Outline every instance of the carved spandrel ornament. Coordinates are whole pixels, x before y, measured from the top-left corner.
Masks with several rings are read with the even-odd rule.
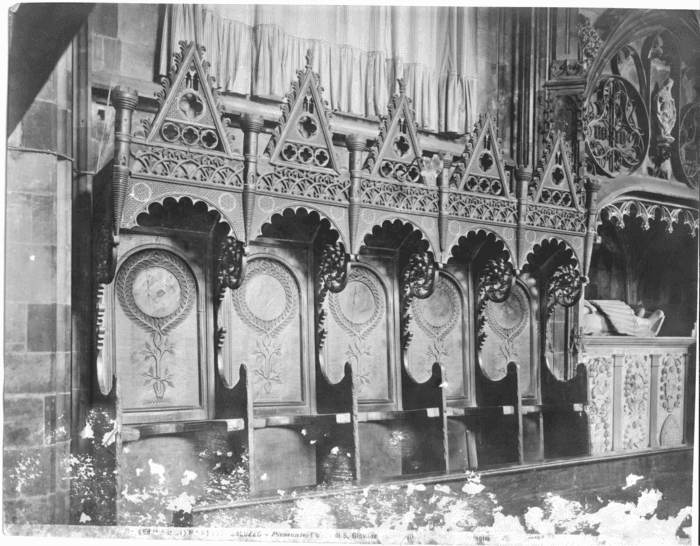
[[[550,277],[548,285],[548,297],[550,301],[550,310],[556,303],[566,308],[571,307],[579,301],[583,291],[583,281],[577,268],[569,263],[558,267]]]
[[[401,274],[401,285],[402,295],[401,306],[402,310],[401,343],[404,351],[408,349],[412,335],[410,329],[410,322],[412,317],[410,313],[411,304],[414,298],[420,299],[424,299],[430,296],[434,292],[437,275],[437,270],[433,261],[427,251],[422,251],[411,255],[407,264],[404,268]]]
[[[610,452],[612,448],[613,390],[613,357],[594,357],[587,360],[589,384],[589,397],[587,411],[592,447],[592,453],[599,453]]]
[[[500,257],[488,260],[479,275],[478,282],[479,291],[480,295],[493,302],[498,303],[504,302],[508,298],[515,279],[512,264],[503,258]]]
[[[243,242],[239,241],[233,237],[228,237],[222,242],[217,262],[217,291],[219,296],[219,300],[222,300],[225,289],[235,290],[240,287],[244,279],[246,262],[247,250]]]
[[[317,335],[318,351],[322,350],[327,334],[325,327],[326,313],[324,306],[328,292],[335,294],[342,292],[346,286],[349,278],[350,266],[349,257],[345,251],[344,246],[339,242],[334,245],[325,245],[320,262],[318,274],[317,299],[318,316],[317,331]]]
[[[116,279],[116,294],[123,313],[130,322],[149,335],[145,338],[133,331],[129,333],[120,328],[117,338],[118,351],[122,360],[129,354],[128,362],[122,364],[123,371],[121,377],[125,384],[123,406],[126,410],[147,406],[196,406],[199,400],[199,365],[197,353],[197,322],[190,319],[196,300],[196,284],[187,266],[172,253],[160,250],[146,250],[134,254],[121,266]],[[169,335],[177,329],[179,333],[176,339]],[[139,381],[143,381],[142,388],[137,387]],[[149,396],[151,389],[154,396]]]

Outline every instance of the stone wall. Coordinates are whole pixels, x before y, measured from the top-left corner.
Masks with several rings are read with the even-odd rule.
[[[70,158],[72,126],[71,63],[72,51],[70,45],[41,91],[9,139],[7,161],[5,376],[4,409],[4,506],[6,523],[67,523],[69,482],[66,478],[70,453],[71,407],[71,211],[72,164]]]

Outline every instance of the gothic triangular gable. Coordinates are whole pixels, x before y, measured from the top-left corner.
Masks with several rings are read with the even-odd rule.
[[[265,151],[265,155],[269,156],[271,164],[339,172],[337,161],[334,151],[330,126],[331,113],[326,102],[323,98],[323,89],[320,85],[319,76],[312,69],[312,53],[310,49],[306,57],[306,69],[297,71],[297,81],[293,82],[290,92],[286,94],[282,107],[282,115]]]
[[[501,142],[495,122],[495,118],[480,116],[472,132],[469,136],[462,156],[456,163],[449,185],[457,189],[507,197],[511,196],[502,150],[500,148]]]
[[[583,207],[582,200],[582,193],[579,189],[571,167],[570,150],[561,132],[549,135],[546,141],[546,146],[532,182],[530,192],[533,202],[571,208],[581,211]]]
[[[156,96],[159,103],[159,110],[153,122],[147,128],[146,143],[189,149],[196,148],[200,151],[231,156],[231,135],[227,133],[228,121],[224,116],[224,109],[219,99],[219,91],[214,87],[215,79],[208,75],[209,63],[203,60],[204,47],[196,47],[194,42],[187,43],[180,41],[180,52],[174,54],[170,74],[162,79],[163,88]]]
[[[364,171],[373,176],[411,182],[423,182],[421,171],[423,171],[422,152],[417,133],[417,126],[414,120],[415,117],[411,107],[411,99],[405,95],[405,86],[403,80],[398,80],[400,94],[395,94],[388,106],[388,115],[382,118],[379,135],[371,149],[363,167]]]

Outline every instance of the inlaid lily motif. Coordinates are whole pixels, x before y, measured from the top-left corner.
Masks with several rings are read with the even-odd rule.
[[[511,361],[517,362],[518,356],[517,350],[514,344],[512,339],[508,338],[503,344],[500,349],[500,354],[504,357],[506,366]],[[502,373],[506,373],[506,367],[504,366],[500,368],[497,370]]]
[[[256,362],[261,366],[252,372],[259,377],[255,379],[261,383],[266,394],[270,394],[274,383],[281,384],[282,382],[280,374],[278,370],[277,364],[274,360],[275,357],[282,356],[282,349],[279,343],[273,343],[272,336],[266,335],[260,340],[256,341],[256,349],[254,353],[256,355]]]
[[[356,377],[359,379],[358,392],[362,392],[364,385],[370,383],[370,376],[369,371],[363,371],[363,361],[365,356],[372,356],[371,347],[367,345],[365,341],[360,337],[355,337],[353,342],[350,343],[345,354],[353,360],[354,360]]]
[[[173,377],[166,366],[163,370],[163,361],[166,354],[174,355],[174,344],[171,343],[158,332],[151,332],[152,344],[146,341],[146,349],[141,351],[140,354],[144,355],[146,363],[150,360],[154,361],[149,368],[148,372],[141,373],[140,375],[147,378],[143,386],[152,385],[157,401],[163,401],[165,392],[167,387],[174,388]]]

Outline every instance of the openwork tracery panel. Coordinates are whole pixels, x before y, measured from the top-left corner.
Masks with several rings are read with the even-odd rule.
[[[417,212],[438,213],[438,193],[434,190],[421,186],[412,186],[387,182],[363,180],[361,187],[361,200],[363,204],[404,211]]]
[[[345,204],[348,200],[348,181],[326,173],[317,173],[302,171],[294,168],[280,167],[273,172],[260,177],[257,182],[257,190],[282,194],[289,197],[297,197],[341,202]]]

